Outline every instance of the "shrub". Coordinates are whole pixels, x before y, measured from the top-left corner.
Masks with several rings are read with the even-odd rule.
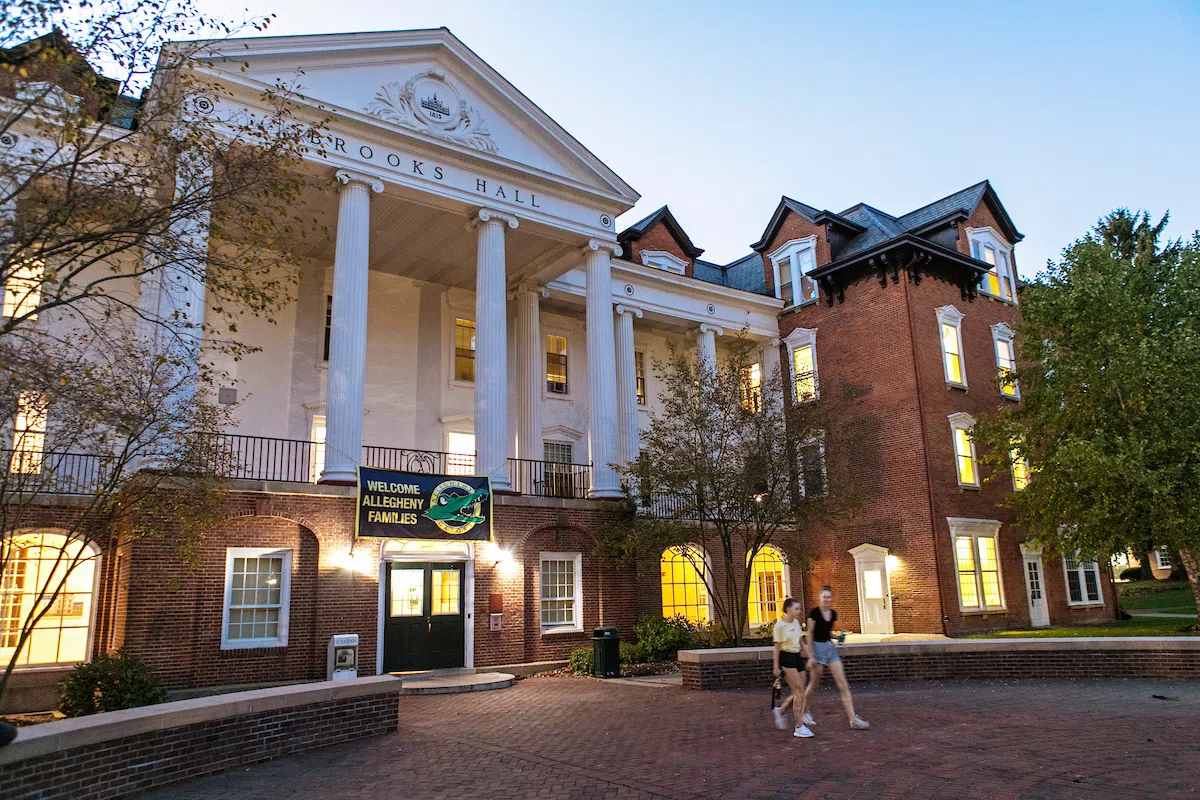
[[[594,657],[593,648],[589,646],[576,649],[570,654],[568,665],[569,669],[576,674],[593,675],[595,671],[594,666]]]
[[[638,664],[647,662],[652,659],[647,658],[644,648],[639,643],[620,642],[620,662],[623,664]]]
[[[119,650],[114,654],[100,656],[88,663],[80,664],[61,683],[61,698],[59,709],[69,718],[160,703],[164,701],[165,694],[149,667],[144,661]]]
[[[700,629],[681,616],[675,616],[668,619],[658,616],[647,616],[634,625],[634,635],[646,661],[674,659],[678,650],[691,648],[694,644]]]
[[[1133,581],[1141,580],[1142,572],[1140,567],[1130,567],[1121,571],[1118,577],[1122,580]]]

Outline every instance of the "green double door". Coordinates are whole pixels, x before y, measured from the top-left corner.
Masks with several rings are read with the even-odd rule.
[[[394,672],[460,667],[465,666],[465,562],[436,562],[408,563],[390,562],[388,566],[384,609],[383,672]]]

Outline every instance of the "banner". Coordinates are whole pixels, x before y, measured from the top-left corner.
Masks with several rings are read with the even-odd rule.
[[[359,466],[358,471],[358,491],[356,535],[364,537],[487,541],[491,540],[492,500],[489,479],[485,476],[452,476],[400,472]]]

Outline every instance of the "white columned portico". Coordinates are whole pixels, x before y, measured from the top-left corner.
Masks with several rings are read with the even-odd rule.
[[[771,402],[768,411],[773,414],[782,412],[782,392],[783,382],[779,349],[781,344],[781,339],[777,337],[771,337],[763,342],[760,353],[761,372],[760,379],[762,385],[766,386],[768,381],[772,383]]]
[[[618,476],[612,465],[617,462],[617,392],[616,371],[613,367],[615,356],[611,275],[611,257],[622,253],[617,243],[592,239],[583,250],[586,279],[586,309],[587,353],[591,413],[590,426],[591,487],[589,498],[619,498],[621,494]]]
[[[633,319],[643,317],[643,310],[619,303],[616,308],[616,386],[618,401],[618,463],[625,467],[637,457],[639,447],[637,413],[637,398],[635,350],[633,328]]]
[[[530,283],[521,283],[515,294],[517,306],[515,322],[516,351],[517,411],[517,458],[541,461],[544,456],[543,450],[541,404],[544,375],[544,353],[540,325],[540,299],[549,295],[548,289]]]
[[[367,329],[369,252],[370,195],[383,191],[383,182],[369,174],[340,170],[334,176],[341,185],[336,238],[328,372],[325,461],[320,481],[327,483],[354,483],[357,479],[357,466],[361,457]]]
[[[490,477],[493,490],[510,491],[507,456],[507,310],[505,244],[505,226],[515,229],[519,223],[515,217],[484,207],[476,213],[469,224],[477,230],[475,422],[476,472]]]
[[[723,328],[705,323],[700,325],[697,334],[697,366],[699,372],[714,378],[717,371],[717,363],[715,337],[723,334]]]

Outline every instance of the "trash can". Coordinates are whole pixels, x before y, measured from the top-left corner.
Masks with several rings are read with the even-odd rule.
[[[619,630],[614,627],[599,627],[594,629],[593,639],[594,653],[594,673],[597,677],[608,678],[619,677],[620,671]]]

